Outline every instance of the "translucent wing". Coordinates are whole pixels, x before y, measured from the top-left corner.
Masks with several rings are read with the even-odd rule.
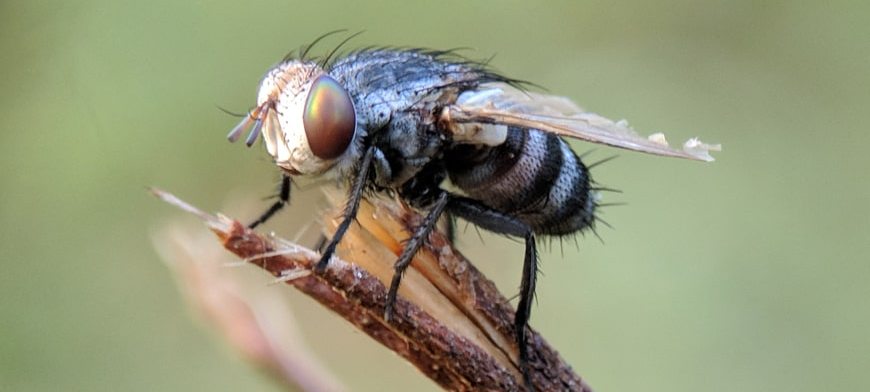
[[[480,89],[463,93],[458,98],[456,103],[445,108],[442,113],[441,120],[454,134],[473,142],[475,138],[480,138],[482,143],[492,144],[483,140],[487,131],[494,127],[486,125],[505,126],[514,126],[529,129],[536,129],[562,136],[651,154],[706,161],[714,161],[708,151],[720,151],[722,146],[705,144],[696,139],[690,139],[683,144],[682,149],[676,149],[669,146],[663,134],[657,133],[644,138],[630,128],[625,120],[615,122],[590,112],[586,112],[567,98],[521,91],[505,84],[489,84]]]

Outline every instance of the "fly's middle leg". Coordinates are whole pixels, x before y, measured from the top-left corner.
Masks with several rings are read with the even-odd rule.
[[[391,319],[397,296],[398,289],[403,275],[405,271],[411,263],[416,253],[424,243],[437,224],[439,218],[442,214],[447,206],[449,194],[446,192],[442,192],[423,221],[406,243],[402,253],[399,258],[394,264],[394,273],[386,300],[384,317],[388,323]]]

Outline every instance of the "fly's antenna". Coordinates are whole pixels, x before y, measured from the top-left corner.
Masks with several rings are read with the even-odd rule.
[[[230,110],[217,105],[215,105],[217,109],[231,116],[239,118],[247,116],[247,114],[245,113],[238,113],[231,111]]]
[[[240,137],[245,130],[256,120],[251,113],[249,113],[228,133],[227,138],[230,142],[236,142]]]
[[[321,68],[326,68],[329,63],[331,59],[338,51],[342,47],[348,42],[352,39],[364,33],[366,30],[362,30],[353,34],[346,38],[342,41],[326,56],[320,61]]]
[[[236,126],[231,130],[227,136],[227,139],[231,142],[236,142],[244,131],[250,127],[251,129],[246,139],[245,143],[249,148],[254,144],[260,132],[264,122],[263,116],[268,114],[269,106],[264,104],[248,112]]]

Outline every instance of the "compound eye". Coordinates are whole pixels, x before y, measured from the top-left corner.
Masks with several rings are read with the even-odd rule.
[[[356,123],[353,105],[348,93],[337,81],[327,75],[323,74],[316,78],[312,85],[307,98],[303,114],[303,122],[307,140],[313,154],[319,158],[327,160],[334,159],[343,154],[351,142],[353,137]]]

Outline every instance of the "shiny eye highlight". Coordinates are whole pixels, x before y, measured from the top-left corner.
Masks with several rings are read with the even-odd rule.
[[[347,149],[353,138],[355,127],[355,113],[353,105],[348,93],[337,81],[325,74],[324,74],[317,77],[312,85],[307,98],[303,114],[303,122],[307,140],[313,154],[322,159],[334,159],[341,155]]]

